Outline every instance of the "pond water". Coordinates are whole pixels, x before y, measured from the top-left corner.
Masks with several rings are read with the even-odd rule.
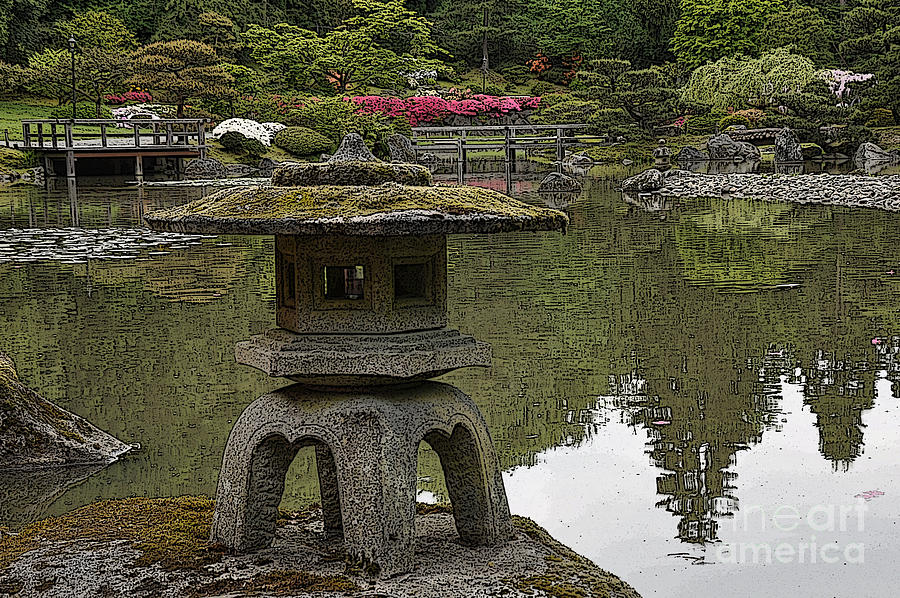
[[[582,195],[569,203],[570,233],[451,237],[449,245],[450,324],[493,345],[494,367],[459,371],[444,377],[475,398],[490,426],[501,458],[512,512],[532,517],[558,539],[630,582],[643,596],[883,596],[897,580],[900,458],[900,214],[737,200],[697,199],[630,205],[614,190],[625,169],[594,170]],[[71,193],[18,186],[0,188],[0,350],[15,357],[22,380],[47,397],[142,450],[99,472],[86,471],[33,483],[9,477],[0,499],[0,525],[17,525],[107,497],[214,494],[221,453],[234,419],[254,397],[283,383],[233,361],[233,344],[274,323],[272,238],[157,236],[139,228],[143,212],[200,197],[203,188],[82,187]],[[312,457],[301,453],[290,473],[283,506],[293,509],[317,500]],[[423,446],[420,462],[422,500],[443,499],[437,457]],[[529,201],[539,201],[531,179],[514,183],[514,192]],[[501,187],[505,183],[487,174],[474,183]]]

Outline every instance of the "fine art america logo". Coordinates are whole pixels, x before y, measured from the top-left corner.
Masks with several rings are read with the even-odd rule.
[[[784,541],[772,542],[728,542],[717,545],[713,551],[713,562],[728,564],[863,564],[865,559],[865,543],[859,542],[841,541],[858,537],[865,529],[865,514],[868,509],[867,502],[882,493],[876,491],[857,495],[858,501],[852,504],[833,505],[823,504],[813,506],[805,511],[789,505],[784,505],[768,512],[762,507],[753,507],[739,511],[732,521],[734,531],[747,533],[751,535],[758,533],[770,536],[774,533],[785,536]]]

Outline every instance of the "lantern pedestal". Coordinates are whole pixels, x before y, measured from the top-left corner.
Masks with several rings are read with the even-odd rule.
[[[371,388],[350,392],[325,392],[297,384],[259,397],[241,414],[228,439],[218,485],[211,540],[238,551],[251,551],[272,545],[286,473],[300,447],[315,446],[326,532],[342,532],[347,553],[354,559],[376,566],[384,576],[409,572],[414,566],[417,460],[419,443],[426,440],[439,456],[461,541],[467,544],[492,544],[510,539],[514,533],[497,457],[485,422],[473,400],[453,386],[435,382]]]

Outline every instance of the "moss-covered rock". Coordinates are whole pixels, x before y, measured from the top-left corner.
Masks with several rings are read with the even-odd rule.
[[[28,469],[58,466],[110,463],[131,448],[83,419],[53,404],[22,384],[19,380],[12,360],[0,353],[0,469]]]
[[[285,164],[275,169],[272,179],[273,185],[279,187],[311,186],[318,185],[367,185],[372,186],[390,182],[416,186],[433,186],[433,177],[426,167],[413,164],[392,164],[377,162],[336,162],[330,163]]]
[[[458,233],[485,233],[524,230],[566,230],[568,217],[561,212],[524,203],[492,190],[467,186],[406,186],[389,183],[379,186],[261,187],[227,189],[184,205],[147,214],[144,219],[156,230],[221,234],[335,234],[358,235],[416,235]]]
[[[0,578],[3,589],[33,595],[52,586],[55,595],[102,596],[114,595],[166,597],[235,596],[346,596],[376,589],[365,571],[346,558],[339,539],[321,533],[321,512],[316,510],[284,514],[279,520],[274,546],[247,555],[231,554],[208,542],[214,503],[198,496],[160,499],[136,498],[101,502],[26,527],[17,535],[0,536]],[[543,596],[562,598],[608,597],[641,598],[631,586],[553,539],[546,531],[527,518],[514,517],[518,540],[495,546],[461,547],[451,516],[446,508],[417,508],[417,569],[399,578],[382,578],[377,581],[377,595],[426,598],[468,598],[476,586],[483,594],[520,598]]]

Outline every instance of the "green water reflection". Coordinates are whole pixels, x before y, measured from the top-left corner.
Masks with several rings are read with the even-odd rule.
[[[578,446],[603,426],[626,424],[646,436],[647,462],[657,479],[656,494],[644,497],[647,508],[672,512],[671,533],[688,543],[716,541],[720,519],[736,512],[742,487],[734,466],[738,452],[751,450],[783,422],[779,381],[785,378],[802,384],[804,403],[815,418],[820,445],[807,447],[810,458],[828,460],[835,472],[848,471],[865,451],[864,413],[876,406],[876,380],[888,377],[893,398],[898,398],[897,340],[900,328],[900,233],[896,214],[722,199],[677,200],[661,213],[626,204],[607,179],[589,180],[584,196],[570,204],[570,234],[460,236],[450,239],[450,324],[494,345],[494,367],[456,372],[445,377],[475,398],[489,422],[504,469],[533,465],[550,446]],[[272,239],[223,237],[180,248],[144,249],[137,259],[0,263],[0,350],[15,356],[22,378],[41,393],[124,440],[141,443],[143,450],[72,487],[56,501],[41,505],[4,505],[11,521],[59,513],[96,499],[134,495],[214,494],[221,450],[236,416],[255,396],[281,383],[233,362],[233,343],[273,324]],[[0,229],[66,228],[75,220],[84,228],[137,227],[143,212],[198,196],[202,189],[82,189],[74,202],[65,192],[0,187]],[[316,499],[310,456],[302,454],[291,473],[284,506],[297,506]],[[425,448],[421,458],[422,489],[442,495],[436,457]]]

